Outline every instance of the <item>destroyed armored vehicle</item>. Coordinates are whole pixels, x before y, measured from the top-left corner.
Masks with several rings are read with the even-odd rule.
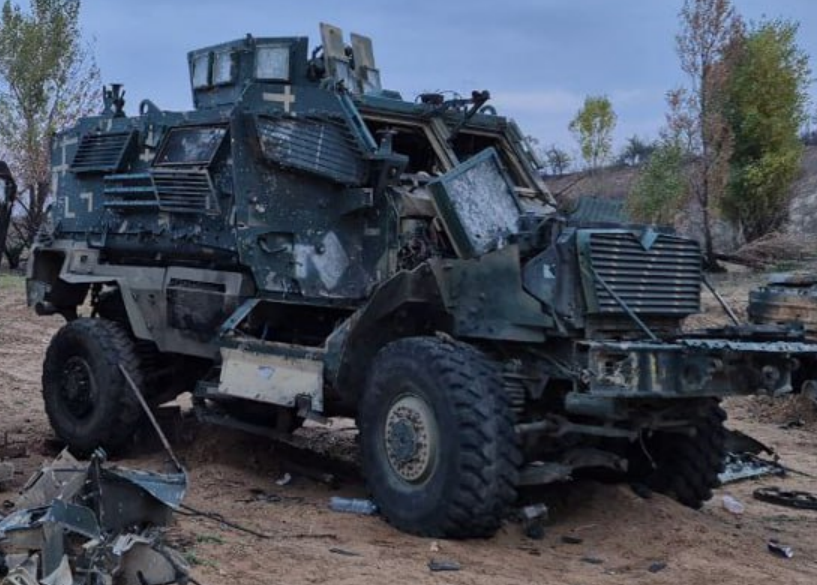
[[[374,499],[389,523],[412,533],[449,537],[488,536],[498,528],[521,487],[561,481],[589,470],[614,470],[697,507],[711,496],[724,455],[722,396],[788,387],[794,341],[782,348],[769,334],[760,342],[749,327],[683,336],[680,323],[700,308],[701,256],[697,242],[643,226],[592,223],[558,213],[538,173],[536,159],[517,126],[489,105],[487,91],[465,97],[427,94],[410,101],[382,87],[370,39],[353,34],[349,47],[339,29],[322,25],[322,45],[310,51],[306,38],[248,38],[194,51],[188,55],[194,110],[176,114],[143,100],[134,116],[126,116],[120,86],[106,89],[104,112],[60,133],[52,143],[54,208],[28,263],[27,300],[42,315],[61,314],[68,321],[51,342],[44,362],[43,395],[51,426],[75,453],[124,447],[144,422],[121,365],[153,406],[190,391],[200,419],[284,438],[306,421],[351,416],[359,423],[363,473]]]
[[[809,272],[776,273],[770,277],[766,285],[750,292],[748,312],[751,322],[761,325],[788,325],[802,329],[804,334],[809,341],[817,341],[817,274]],[[803,393],[817,406],[817,351],[798,355],[798,366],[792,374],[792,384],[795,391]]]

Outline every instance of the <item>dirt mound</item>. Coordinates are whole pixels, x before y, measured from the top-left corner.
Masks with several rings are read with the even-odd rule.
[[[733,402],[735,409],[743,408],[752,420],[762,423],[774,425],[782,425],[792,427],[801,427],[812,430],[817,430],[817,405],[805,396],[797,394],[779,397],[759,396],[746,397],[740,407],[738,402]]]

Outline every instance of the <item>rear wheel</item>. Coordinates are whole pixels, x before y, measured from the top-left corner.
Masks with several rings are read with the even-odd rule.
[[[122,364],[138,387],[142,387],[142,375],[138,357],[133,342],[124,328],[116,323],[102,319],[77,319],[62,327],[53,338],[47,351],[43,369],[43,396],[47,415],[56,433],[76,455],[87,455],[100,446],[110,451],[120,450],[137,430],[142,417],[142,411],[138,401],[118,367]]]
[[[713,496],[712,490],[720,485],[718,477],[723,470],[726,451],[726,431],[723,425],[727,415],[716,400],[710,400],[701,405],[700,416],[693,422],[693,432],[689,434],[658,432],[645,441],[645,450],[649,455],[650,461],[641,461],[641,468],[653,468],[643,478],[648,486],[656,491],[670,495],[686,506],[697,509]],[[642,459],[648,457],[642,454]]]
[[[500,526],[516,496],[515,489],[521,458],[515,435],[511,410],[497,368],[486,356],[470,346],[429,338],[410,338],[391,343],[376,355],[362,400],[359,415],[364,476],[376,502],[387,520],[401,530],[419,535],[458,538],[491,536]]]

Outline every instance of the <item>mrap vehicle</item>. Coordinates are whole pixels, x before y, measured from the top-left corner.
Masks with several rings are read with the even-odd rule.
[[[414,534],[454,537],[487,536],[497,530],[521,487],[541,485],[599,469],[635,478],[696,508],[710,497],[724,458],[724,417],[720,396],[787,389],[799,341],[776,329],[741,327],[683,335],[681,321],[700,310],[701,254],[697,242],[646,226],[606,224],[557,212],[538,172],[536,159],[516,124],[497,113],[483,90],[464,97],[429,93],[410,101],[382,87],[370,39],[323,25],[321,45],[311,51],[306,38],[247,38],[194,51],[188,55],[194,110],[170,113],[145,99],[134,116],[125,115],[121,86],[106,88],[102,114],[85,118],[54,137],[52,156],[54,204],[29,261],[27,300],[41,315],[60,314],[68,321],[47,348],[42,389],[49,420],[58,436],[77,453],[124,447],[143,423],[143,413],[122,369],[154,406],[191,391],[196,412],[204,420],[284,438],[306,420],[353,416],[359,426],[363,473],[373,497],[388,522]]]

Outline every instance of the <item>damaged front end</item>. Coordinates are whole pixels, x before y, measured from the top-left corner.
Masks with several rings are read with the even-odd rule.
[[[0,521],[0,568],[4,572],[2,585],[92,585],[103,584],[134,585],[185,584],[189,582],[188,566],[182,557],[163,543],[163,528],[169,524],[173,510],[178,509],[187,489],[187,478],[184,472],[168,474],[139,471],[105,465],[105,454],[99,450],[88,462],[78,462],[66,450],[50,465],[32,477],[15,503],[16,510]]]

